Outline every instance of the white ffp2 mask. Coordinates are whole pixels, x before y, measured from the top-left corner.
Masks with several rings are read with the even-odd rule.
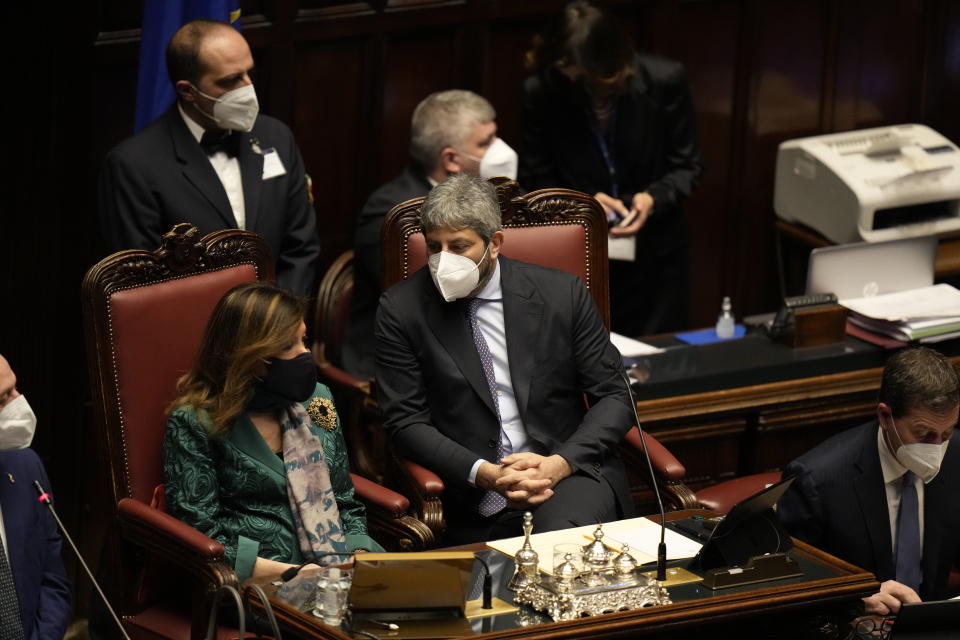
[[[483,156],[479,158],[461,151],[456,152],[479,163],[479,178],[486,179],[503,176],[516,180],[518,169],[518,154],[508,144],[498,137],[491,144]]]
[[[215,102],[212,114],[204,111],[197,105],[198,110],[216,123],[220,128],[247,132],[251,131],[258,115],[259,109],[257,96],[253,85],[249,84],[226,92],[218,98],[211,97],[194,87],[199,94]]]
[[[492,177],[504,176],[516,181],[518,169],[518,154],[502,139],[497,137],[481,159],[479,166],[479,171],[481,179],[488,179]]]
[[[479,285],[479,264],[467,257],[444,251],[440,251],[429,256],[428,264],[433,281],[444,300],[450,302],[467,296]],[[489,244],[479,262],[482,262],[487,253]]]
[[[891,416],[891,421],[900,444],[894,455],[901,464],[919,477],[926,484],[932,481],[939,472],[943,458],[949,444],[949,440],[945,441],[940,444],[916,443],[904,444]]]
[[[21,394],[0,410],[0,451],[22,449],[29,447],[36,429],[36,417],[25,396]]]

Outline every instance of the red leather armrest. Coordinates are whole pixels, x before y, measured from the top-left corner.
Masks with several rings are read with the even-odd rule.
[[[732,479],[696,491],[696,497],[698,501],[704,508],[723,513],[728,513],[734,505],[771,485],[781,481],[781,472],[765,472]]]
[[[412,461],[403,458],[401,461],[412,480],[420,489],[421,493],[428,498],[440,498],[444,491],[444,484],[442,479],[432,471]]]
[[[136,499],[124,498],[118,502],[118,516],[122,524],[133,529],[137,533],[146,533],[144,544],[151,539],[162,538],[162,543],[176,547],[179,552],[196,554],[207,560],[217,560],[223,557],[224,549],[220,543],[177,519]]]
[[[661,444],[649,433],[644,432],[644,438],[655,472],[668,481],[681,481],[685,476],[685,467]],[[634,425],[627,434],[625,440],[642,456],[643,449],[639,429]]]
[[[363,501],[387,511],[396,517],[403,516],[409,511],[410,501],[402,495],[363,477],[350,473],[358,497]]]

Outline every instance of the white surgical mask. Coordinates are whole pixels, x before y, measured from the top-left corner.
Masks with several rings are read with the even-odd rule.
[[[919,477],[926,484],[932,481],[939,472],[942,461],[949,444],[949,439],[940,444],[916,443],[904,444],[891,415],[891,422],[900,444],[895,450],[895,456],[901,464]]]
[[[247,132],[251,131],[256,120],[259,110],[258,99],[253,85],[249,84],[226,92],[218,98],[207,95],[194,86],[194,88],[199,94],[215,102],[212,114],[205,111],[197,105],[198,110],[216,123],[220,128]]]
[[[24,395],[20,395],[0,410],[0,451],[22,449],[29,447],[36,429],[36,417]]]
[[[428,264],[434,283],[446,302],[450,302],[467,296],[479,285],[479,264],[467,257],[443,251],[429,255]],[[487,253],[489,244],[479,262],[482,262]]]
[[[518,155],[503,139],[498,137],[490,146],[481,159],[464,152],[457,152],[479,163],[479,174],[482,179],[488,179],[493,177],[504,176],[516,181],[518,169]]]

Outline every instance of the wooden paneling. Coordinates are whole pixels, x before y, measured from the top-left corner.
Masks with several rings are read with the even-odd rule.
[[[378,183],[385,182],[398,174],[407,163],[411,115],[417,104],[428,94],[452,87],[470,88],[457,71],[460,53],[460,41],[463,36],[461,27],[444,27],[435,30],[405,33],[389,38],[385,44],[383,54],[383,91],[382,106],[379,116],[380,136],[375,147],[380,169]]]
[[[954,0],[616,0],[609,3],[640,48],[680,59],[688,71],[706,170],[700,187],[687,204],[692,264],[692,327],[713,324],[721,295],[732,295],[737,315],[772,310],[778,299],[773,245],[772,174],[777,145],[786,138],[910,120],[930,125],[957,142],[960,135],[960,4]],[[34,46],[11,57],[11,95],[19,107],[13,129],[12,192],[4,201],[0,257],[0,289],[5,305],[0,351],[12,361],[41,421],[35,445],[49,464],[54,488],[63,488],[61,507],[85,514],[90,500],[75,479],[91,474],[83,449],[86,370],[79,330],[79,281],[86,268],[99,258],[96,223],[96,175],[105,152],[132,132],[142,3],[103,0],[50,7],[43,3],[18,3],[6,30],[28,29]],[[519,88],[525,74],[521,58],[537,26],[556,15],[561,0],[242,0],[243,32],[251,43],[258,68],[257,88],[263,111],[289,123],[300,142],[308,170],[325,199],[318,211],[325,266],[351,245],[352,224],[367,194],[405,165],[412,107],[429,92],[457,86],[485,93],[498,111],[500,132],[519,150]],[[775,464],[807,445],[801,431],[768,428],[768,422],[746,420],[746,431],[781,448],[769,458],[755,457],[739,443],[710,454],[695,451],[694,440],[675,443],[707,476]],[[706,413],[704,406],[686,406],[675,410]],[[656,402],[646,404],[651,412],[666,408]],[[714,408],[731,400],[713,397]]]
[[[372,155],[375,140],[365,135],[366,125],[373,117],[372,105],[364,103],[361,80],[370,61],[365,39],[352,39],[324,43],[306,42],[296,56],[295,108],[292,125],[313,182],[313,191],[316,199],[317,223],[324,245],[339,247],[349,246],[352,238],[352,208],[360,195],[358,187],[364,160]]]

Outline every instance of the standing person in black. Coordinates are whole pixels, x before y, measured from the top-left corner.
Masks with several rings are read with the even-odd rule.
[[[99,180],[99,225],[104,244],[110,252],[128,249],[157,249],[163,234],[182,221],[197,226],[202,236],[223,228],[242,228],[256,233],[268,244],[274,259],[278,284],[305,296],[314,294],[320,245],[314,211],[308,199],[307,180],[302,158],[290,128],[278,120],[259,113],[259,105],[251,76],[255,62],[244,36],[227,23],[202,19],[188,22],[173,35],[167,49],[167,69],[177,97],[170,109],[141,131],[116,146],[105,158]]]
[[[562,186],[594,195],[609,214],[612,238],[635,238],[634,260],[610,260],[612,330],[634,336],[684,328],[687,324],[689,282],[686,229],[680,204],[693,190],[702,171],[691,102],[683,66],[674,60],[634,52],[613,20],[587,2],[568,3],[557,23],[536,39],[527,61],[534,74],[526,80],[523,91],[523,139],[519,179],[527,190]]]

